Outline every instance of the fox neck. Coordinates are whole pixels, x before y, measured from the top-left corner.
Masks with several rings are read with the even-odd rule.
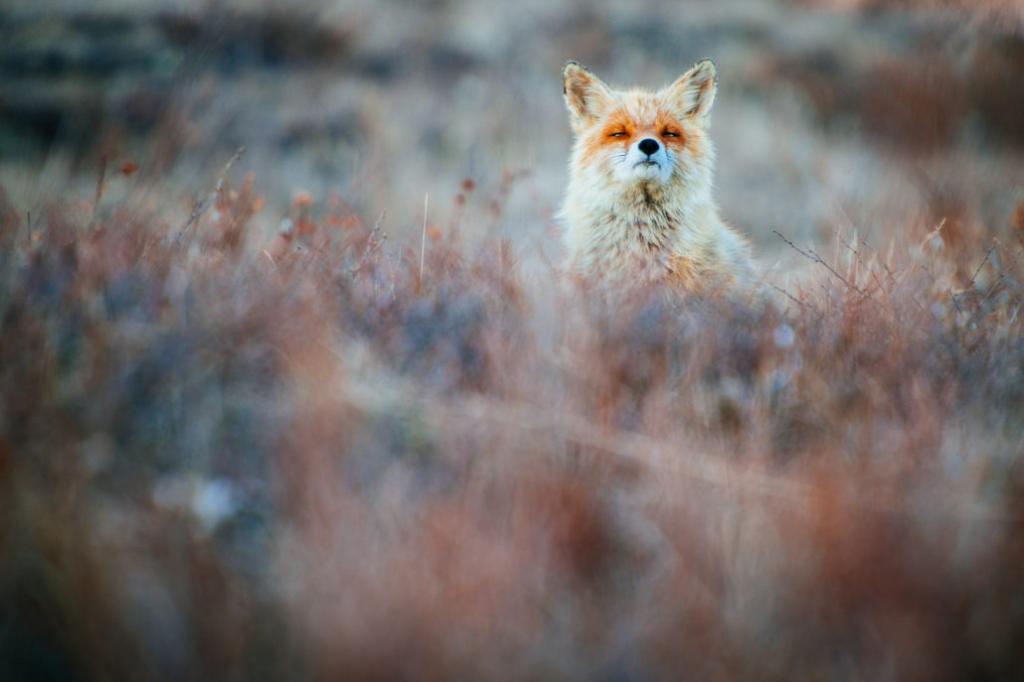
[[[677,177],[667,184],[645,181],[601,187],[601,183],[587,182],[587,178],[574,178],[570,186],[564,212],[568,223],[567,242],[570,259],[583,266],[605,262],[614,268],[622,261],[660,262],[670,257],[675,249],[695,239],[702,226],[717,216],[717,210],[711,198],[710,182],[703,173],[688,177]]]

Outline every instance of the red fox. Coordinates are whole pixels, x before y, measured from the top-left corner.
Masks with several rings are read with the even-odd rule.
[[[710,60],[697,63],[671,85],[656,92],[638,90],[615,91],[577,62],[569,62],[563,70],[564,94],[575,136],[568,189],[562,210],[570,274],[587,281],[618,285],[663,283],[683,292],[700,294],[743,287],[751,281],[752,269],[749,242],[721,220],[711,192],[715,151],[708,136],[709,113],[718,87],[715,67]]]

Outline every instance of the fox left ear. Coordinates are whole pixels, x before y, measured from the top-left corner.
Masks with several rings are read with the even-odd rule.
[[[566,104],[570,112],[573,127],[578,133],[588,125],[603,114],[613,98],[612,91],[605,83],[583,66],[573,61],[569,61],[563,69],[563,92]]]
[[[667,97],[684,117],[696,118],[701,123],[705,123],[714,100],[717,88],[717,73],[714,64],[709,60],[703,60],[693,66],[664,91]]]

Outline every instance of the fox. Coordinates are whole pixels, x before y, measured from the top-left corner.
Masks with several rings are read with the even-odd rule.
[[[671,290],[685,294],[733,293],[749,286],[753,275],[751,248],[747,239],[723,221],[711,192],[716,154],[708,133],[709,117],[718,83],[716,68],[709,59],[698,62],[668,86],[654,92],[642,89],[614,90],[580,63],[570,60],[563,69],[563,92],[574,137],[567,190],[560,214],[563,223],[568,275],[574,280],[620,288],[626,285],[668,285]]]

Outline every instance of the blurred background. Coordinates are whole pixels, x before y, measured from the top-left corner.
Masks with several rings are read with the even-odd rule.
[[[1024,680],[1024,12],[1018,0],[354,1],[7,0],[0,4],[0,680],[372,679],[789,680]],[[773,300],[671,303],[656,296],[615,307],[555,285],[560,246],[557,218],[571,142],[559,75],[566,59],[580,60],[613,85],[662,86],[703,57],[715,60],[721,78],[711,128],[719,152],[716,194],[726,218],[753,239]]]
[[[1024,22],[1020,3],[924,0],[724,0],[715,2],[527,0],[512,3],[464,0],[259,2],[246,0],[208,2],[8,0],[0,12],[0,176],[26,210],[41,193],[79,181],[88,196],[101,158],[140,166],[133,183],[177,178],[184,193],[194,191],[242,145],[247,148],[244,167],[257,169],[272,221],[297,191],[323,197],[333,192],[371,219],[386,208],[391,232],[416,228],[428,193],[439,216],[449,214],[465,178],[477,183],[466,230],[503,234],[532,249],[553,240],[553,218],[565,184],[570,135],[560,91],[560,70],[566,59],[580,60],[613,84],[659,87],[703,57],[715,60],[722,78],[712,126],[719,153],[717,195],[727,218],[752,238],[769,261],[781,245],[771,229],[804,240],[830,239],[835,228],[854,226],[868,236],[901,226],[934,228],[944,218],[948,235],[979,222],[1005,226],[1020,196],[1024,142]]]

